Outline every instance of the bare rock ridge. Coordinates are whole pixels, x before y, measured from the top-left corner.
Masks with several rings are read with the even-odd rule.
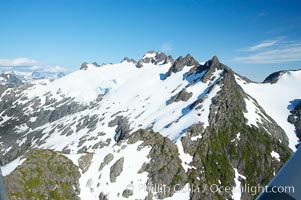
[[[90,63],[85,62],[81,64],[80,70],[87,70],[89,66],[88,64]],[[94,65],[96,67],[101,67],[101,65],[96,62],[93,62],[92,65]]]
[[[176,73],[183,70],[184,67],[187,66],[191,67],[192,66],[196,66],[200,65],[198,61],[197,61],[189,54],[187,54],[184,58],[181,56],[175,60],[175,61],[171,67],[166,74],[166,78],[167,77],[171,75],[171,73]]]
[[[246,125],[247,120],[242,113],[246,112],[246,105],[244,99],[248,96],[237,83],[231,70],[219,63],[216,58],[214,62],[208,62],[209,66],[213,67],[224,68],[223,77],[219,84],[222,88],[214,99],[210,107],[209,126],[205,129],[202,124],[196,124],[192,126],[187,130],[187,134],[181,138],[183,146],[185,152],[193,156],[193,160],[191,164],[191,168],[188,172],[189,182],[202,188],[207,184],[211,184],[220,180],[222,185],[234,185],[235,172],[231,169],[236,168],[240,174],[243,174],[246,178],[241,180],[242,185],[246,183],[251,185],[259,183],[265,185],[273,176],[273,172],[278,171],[285,161],[280,163],[276,160],[270,157],[270,152],[274,150],[280,154],[281,160],[287,160],[292,152],[287,148],[288,140],[283,130],[279,127],[275,121],[267,121],[258,127],[253,126],[251,127]],[[191,193],[190,199],[218,199],[217,195],[222,199],[231,197],[226,194],[215,195],[210,192],[206,193]],[[252,199],[253,197],[247,193],[242,193],[242,199]],[[195,102],[194,108],[207,97],[204,96],[199,102]],[[273,130],[272,136],[265,130]],[[213,167],[215,163],[223,167]],[[266,157],[269,157],[267,162],[264,161]],[[279,139],[285,142],[280,144]],[[209,69],[206,73],[211,73]],[[208,79],[205,74],[204,79]],[[258,168],[262,169],[257,172]],[[196,140],[192,138],[199,138]]]
[[[136,64],[138,62],[136,61],[132,58],[124,57],[126,58],[122,58],[124,59],[120,62],[122,62],[126,61],[127,62]]]

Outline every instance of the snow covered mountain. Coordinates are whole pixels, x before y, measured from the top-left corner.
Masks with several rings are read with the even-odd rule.
[[[65,74],[61,72],[59,73],[49,73],[47,74],[43,73],[43,75],[40,73],[36,71],[24,71],[18,70],[20,71],[13,70],[11,71],[4,71],[0,73],[0,85],[8,87],[18,87],[18,86],[30,83],[34,82],[33,81],[45,79],[54,80],[62,77],[66,75]]]
[[[50,199],[179,199],[252,199],[257,196],[238,189],[243,185],[266,185],[290,156],[298,142],[294,124],[286,120],[295,108],[295,102],[300,100],[301,71],[287,71],[276,75],[262,83],[255,83],[239,75],[223,64],[215,57],[204,63],[197,62],[190,54],[174,59],[161,52],[149,51],[137,62],[126,57],[121,63],[103,65],[83,63],[81,69],[54,81],[38,81],[33,84],[22,84],[17,87],[0,90],[0,142],[1,160],[5,164],[2,169],[9,198],[14,199],[40,199],[46,197]],[[218,193],[212,192],[208,186],[214,184],[230,187],[234,190]]]

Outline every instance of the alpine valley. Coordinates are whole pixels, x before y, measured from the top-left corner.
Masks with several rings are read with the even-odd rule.
[[[195,200],[228,199],[243,200],[255,199],[258,194],[251,194],[239,189],[244,186],[266,186],[296,149],[301,132],[301,70],[276,72],[267,77],[262,83],[254,82],[238,74],[214,57],[206,62],[200,63],[190,55],[174,59],[162,52],[148,51],[137,63],[134,59],[124,58],[121,63],[99,65],[95,63],[83,63],[79,70],[57,79],[34,78],[26,81],[16,74],[0,73],[0,149],[3,166],[2,170],[8,199],[69,199],[98,200],[137,199]],[[213,185],[233,188],[230,192],[223,191],[215,192],[208,188]]]

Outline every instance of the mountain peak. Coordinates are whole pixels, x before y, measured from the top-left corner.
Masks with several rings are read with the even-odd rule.
[[[213,56],[212,59],[211,59],[204,64],[204,65],[209,67],[212,68],[220,68],[221,63],[220,62],[218,58],[216,57],[218,56]]]
[[[159,51],[157,52],[153,50],[152,50],[148,51],[148,52],[144,54],[143,58],[152,58],[156,56],[158,54],[162,52]]]
[[[219,64],[220,63],[218,57],[215,55],[214,55],[211,60],[213,64],[214,63],[215,64]]]
[[[174,62],[166,74],[166,78],[167,77],[171,75],[171,73],[176,73],[180,71],[182,71],[185,66],[191,67],[192,66],[198,66],[201,64],[196,60],[189,54],[188,53],[185,57],[179,56]]]
[[[94,67],[92,66],[96,67],[100,67],[104,65],[104,64],[101,65],[96,62],[93,62],[92,64],[85,62],[84,61],[81,65],[80,70],[86,70],[90,67]]]
[[[283,70],[275,72],[271,74],[266,78],[265,79],[263,82],[264,83],[268,83],[272,84],[277,83],[280,78],[285,74],[287,73],[301,71],[301,69],[297,70]]]
[[[97,62],[93,62],[92,64],[97,67],[98,67],[102,66],[97,63]]]
[[[144,55],[138,62],[136,66],[139,68],[143,67],[144,63],[145,64],[151,63],[156,65],[159,64],[165,64],[169,63],[173,64],[174,60],[173,59],[170,55],[168,56],[164,53],[160,51],[156,51],[152,50],[150,51],[149,51],[145,54]]]
[[[136,65],[137,61],[136,61],[132,58],[124,57],[122,61],[121,60],[121,64],[122,62],[135,63]]]
[[[87,62],[83,62],[81,65],[80,70],[87,70],[88,66],[88,63]]]

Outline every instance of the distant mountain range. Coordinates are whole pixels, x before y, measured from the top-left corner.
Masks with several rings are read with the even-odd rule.
[[[301,70],[276,72],[267,77],[263,83],[257,83],[239,75],[229,67],[221,63],[216,56],[206,62],[201,63],[189,55],[175,59],[161,52],[149,51],[138,62],[128,57],[116,64],[83,63],[79,70],[64,76],[60,74],[58,79],[48,80],[33,72],[30,76],[14,73],[0,73],[0,148],[7,193],[10,199],[113,199],[192,199],[254,199],[257,195],[238,190],[242,186],[247,185],[254,186],[267,184],[296,149],[301,133],[300,109],[301,105]],[[230,186],[233,190],[229,192],[214,193],[207,187],[213,184],[224,186]],[[161,188],[174,188],[169,190],[156,190]]]

